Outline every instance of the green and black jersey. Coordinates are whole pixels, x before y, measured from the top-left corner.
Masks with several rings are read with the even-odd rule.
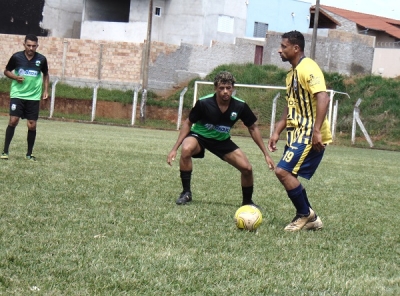
[[[24,81],[21,83],[19,83],[15,80],[12,81],[10,95],[11,98],[17,98],[27,100],[41,100],[43,81],[42,72],[45,76],[48,72],[48,66],[46,57],[36,52],[34,56],[31,60],[28,60],[26,56],[24,51],[20,51],[12,55],[5,69],[9,71],[14,71],[15,75],[24,77]]]
[[[239,119],[243,122],[245,126],[250,127],[258,120],[247,104],[242,100],[236,97],[232,96],[228,109],[223,114],[221,111],[216,100],[216,94],[210,94],[199,99],[189,114],[189,118],[190,122],[194,123],[191,129],[191,131],[204,137],[221,141],[230,138],[230,130]]]

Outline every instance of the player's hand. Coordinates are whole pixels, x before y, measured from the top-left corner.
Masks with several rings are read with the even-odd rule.
[[[322,136],[320,132],[318,131],[314,131],[312,139],[312,143],[313,149],[319,152],[324,150],[325,149],[325,145],[322,142]]]
[[[270,170],[274,170],[275,166],[275,164],[271,157],[270,157],[268,154],[265,158]]]
[[[44,100],[48,99],[48,92],[46,91],[44,91],[42,97]]]
[[[167,162],[171,167],[172,165],[172,161],[174,161],[176,156],[177,152],[176,150],[171,150],[167,157]]]
[[[276,146],[277,143],[279,139],[279,135],[273,134],[270,138],[268,144],[268,148],[270,152],[276,152],[274,151],[278,150]]]
[[[22,76],[17,76],[17,78],[15,80],[19,83],[23,83],[24,79],[24,77]]]

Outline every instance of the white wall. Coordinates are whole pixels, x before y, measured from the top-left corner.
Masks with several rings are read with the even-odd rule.
[[[143,43],[146,38],[147,26],[147,22],[125,23],[120,22],[116,22],[84,21],[82,25],[81,32],[81,39],[97,40],[118,41],[123,41],[137,43]]]
[[[212,40],[234,44],[236,38],[244,37],[246,25],[246,13],[247,13],[245,1],[241,0],[221,0],[217,2],[210,0],[193,0],[189,1],[185,0],[155,0],[153,3],[153,13],[156,7],[161,7],[161,17],[153,15],[152,32],[152,41],[157,41],[177,45],[184,43],[188,43],[198,45],[209,45]],[[85,21],[82,24],[81,38],[106,40],[138,42],[143,42],[147,35],[147,25],[149,2],[148,0],[131,0],[129,23],[120,24],[116,23]],[[218,32],[218,17],[222,15],[235,18],[232,33],[226,33]],[[111,32],[116,29],[122,29],[122,32]]]
[[[375,48],[372,69],[372,74],[380,75],[387,78],[391,77],[392,78],[400,76],[400,48]]]
[[[83,4],[83,0],[46,0],[43,11],[43,15],[42,28],[49,30],[49,36],[59,37],[74,38],[80,38],[80,26],[82,19]]]

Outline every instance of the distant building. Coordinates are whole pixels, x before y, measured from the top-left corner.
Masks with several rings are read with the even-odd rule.
[[[356,34],[362,34],[376,37],[376,47],[396,47],[400,48],[400,20],[391,19],[383,17],[367,14],[356,12],[329,6],[321,5],[318,26],[319,29],[325,28],[328,29],[335,29],[340,31],[344,31]],[[315,10],[315,6],[311,7],[311,19],[310,28],[313,28]]]
[[[329,30],[345,31],[351,33],[375,38],[371,73],[385,77],[396,77],[400,76],[400,20],[391,19],[373,15],[356,12],[329,6],[321,5],[318,24],[318,36],[326,36]],[[315,6],[310,8],[311,18],[310,29],[314,24]],[[309,33],[313,32],[311,28]]]
[[[267,31],[283,32],[297,30],[306,33],[309,26],[310,16],[309,9],[311,5],[310,1],[294,0],[198,0],[194,1],[182,0],[154,0],[152,15],[152,40],[177,45],[184,43],[209,46],[213,41],[235,44],[235,38],[264,38]],[[35,33],[42,36],[112,41],[123,41],[141,43],[147,38],[149,10],[149,0],[125,0],[111,1],[89,0],[70,0],[66,1],[52,0],[38,0],[34,1],[15,0],[7,1],[0,14],[0,33],[23,35],[27,33]]]
[[[311,4],[310,1],[292,0],[246,0],[247,9],[246,36],[247,37],[265,38],[265,36],[268,31],[281,32],[287,32],[292,30],[296,30],[304,33],[308,32],[310,21],[310,8]]]

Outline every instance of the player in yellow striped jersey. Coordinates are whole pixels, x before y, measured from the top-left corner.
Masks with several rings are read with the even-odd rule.
[[[280,120],[276,123],[275,130],[268,143],[269,150],[273,152],[277,150],[276,144],[282,131],[286,128],[287,140],[282,157],[275,169],[275,174],[284,187],[296,210],[296,217],[285,227],[285,231],[298,231],[302,229],[316,230],[323,227],[322,221],[312,208],[308,199],[306,191],[298,179],[298,175],[309,180],[315,172],[323,156],[327,144],[333,141],[326,116],[330,99],[327,93],[323,74],[317,63],[304,55],[305,40],[303,35],[296,30],[283,34],[279,51],[282,61],[288,61],[292,66],[287,75],[286,81],[287,91],[286,95],[287,105]]]

